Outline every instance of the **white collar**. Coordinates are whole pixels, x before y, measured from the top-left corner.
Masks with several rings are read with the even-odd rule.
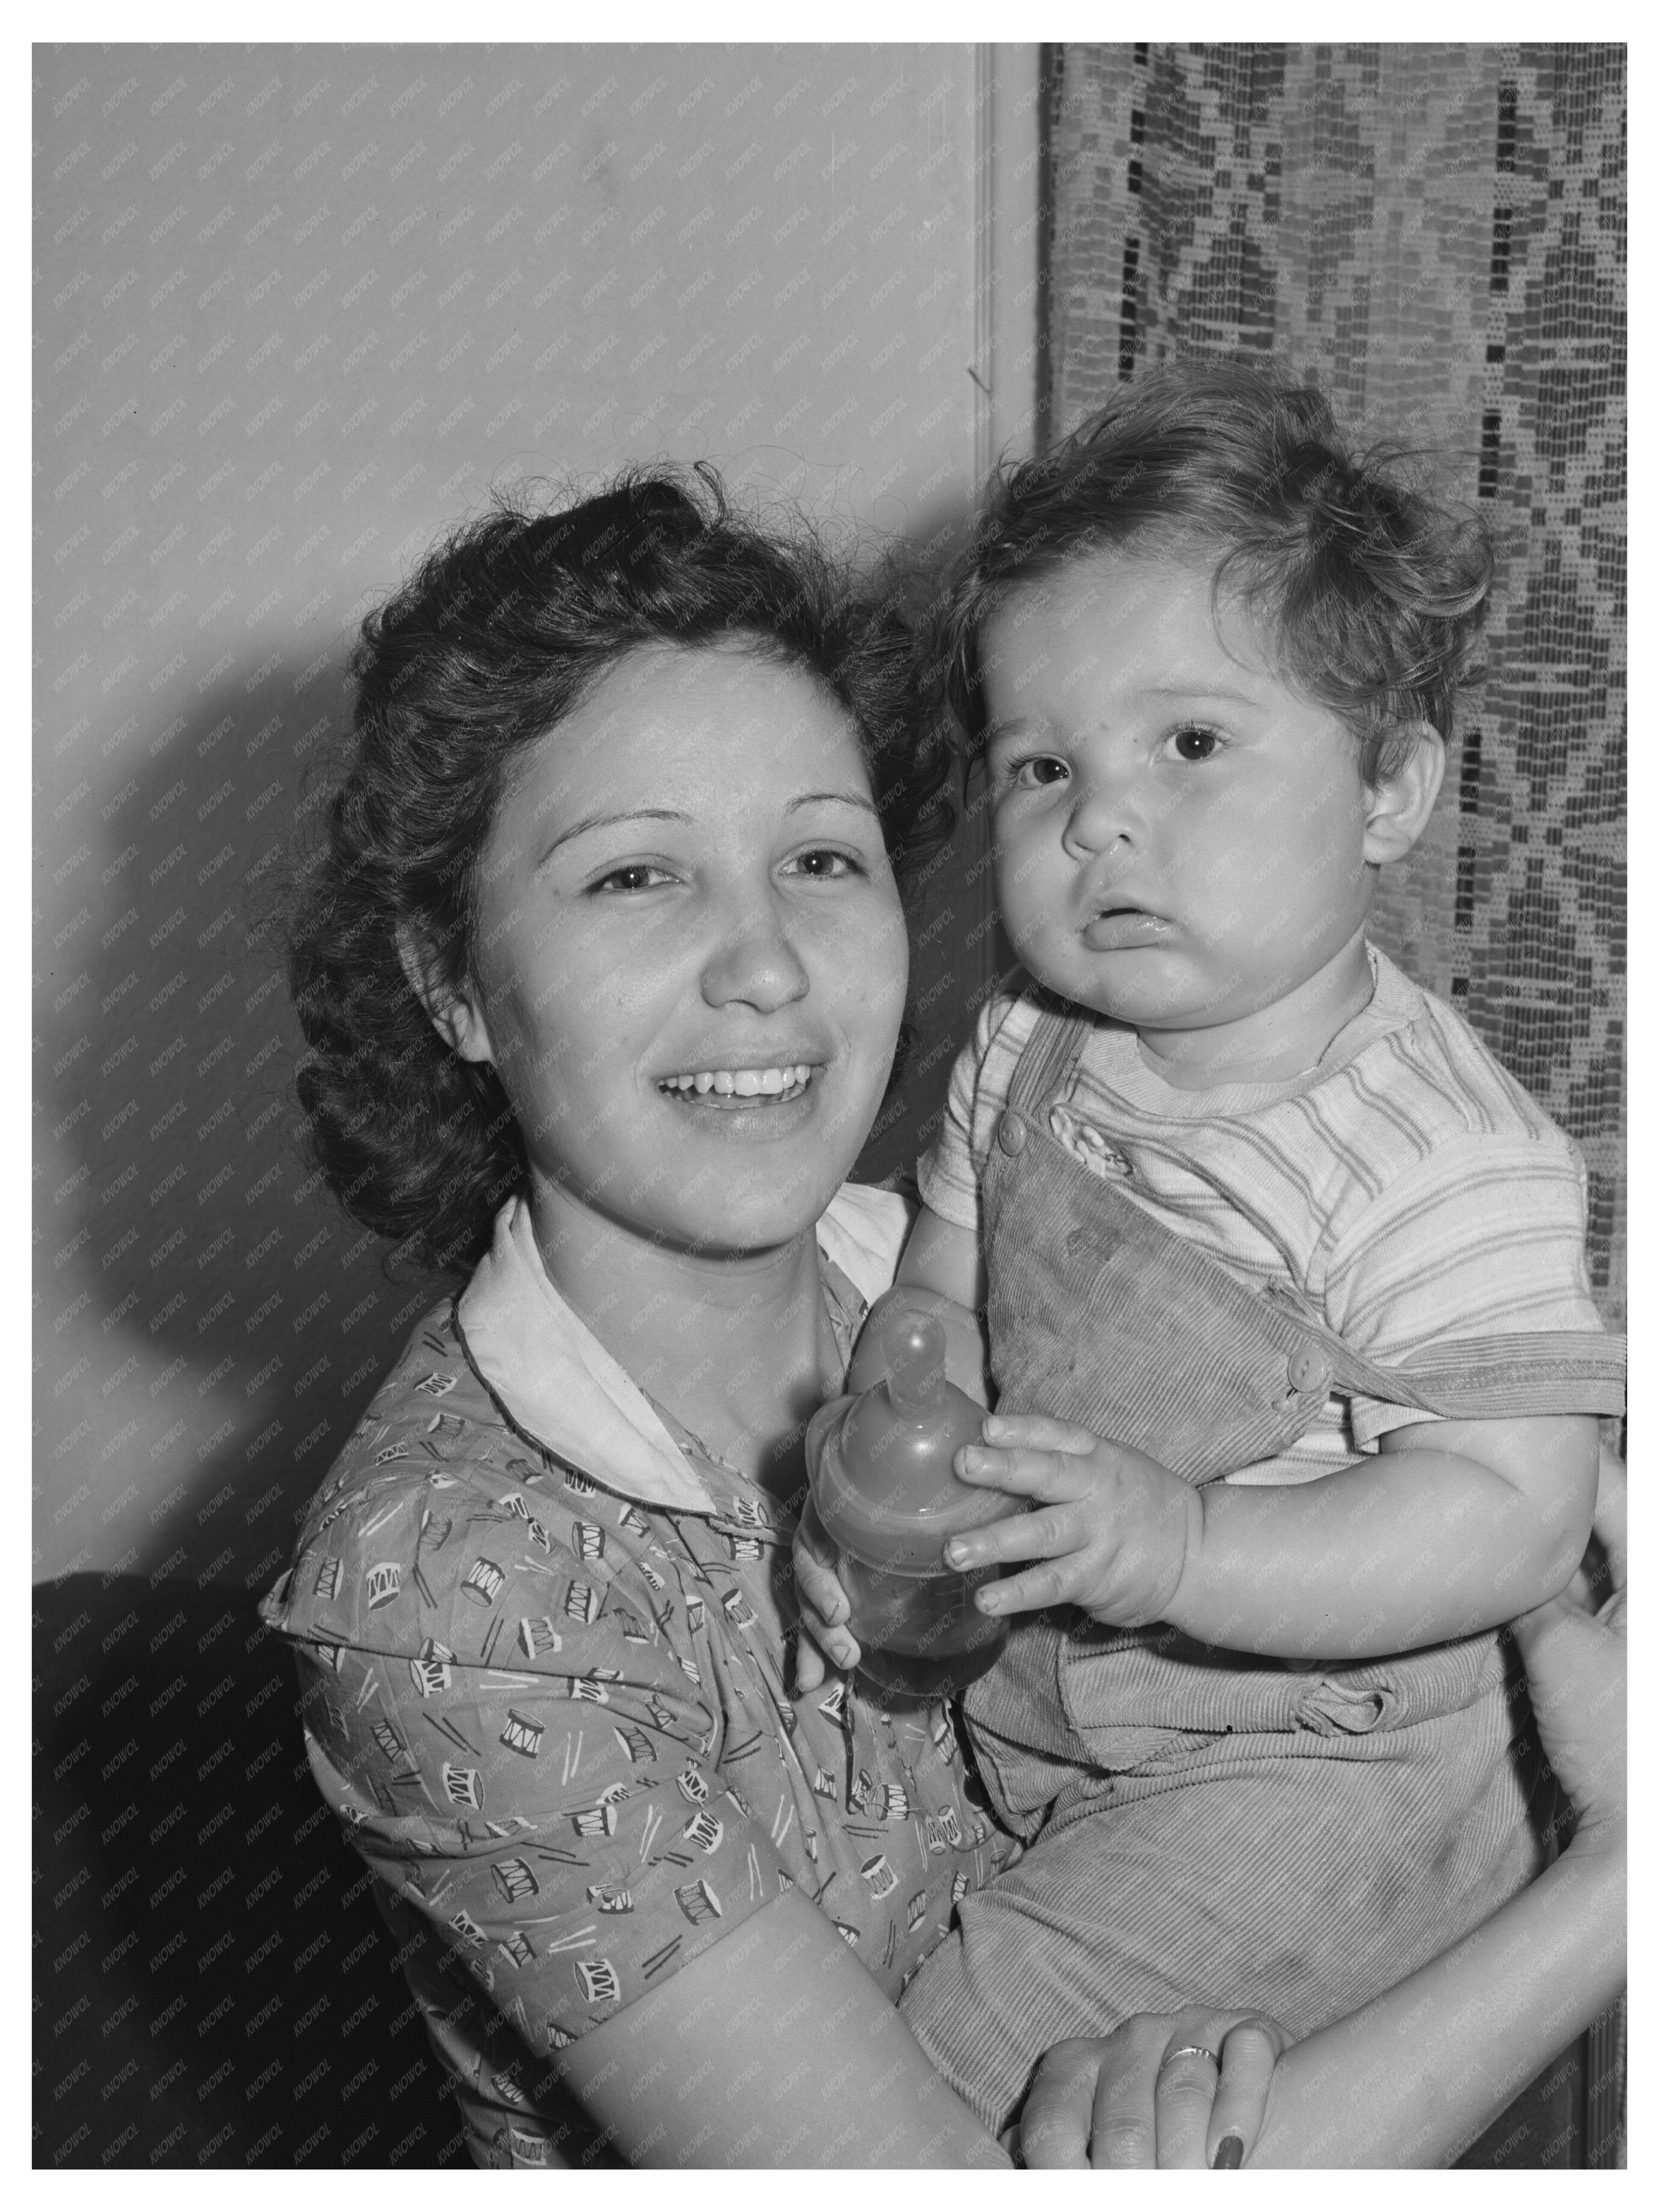
[[[528,1203],[518,1196],[501,1209],[490,1247],[457,1304],[465,1346],[477,1372],[519,1431],[604,1486],[641,1504],[705,1515],[718,1510],[706,1486],[633,1379],[594,1336],[549,1279],[535,1240]],[[890,1285],[912,1217],[910,1206],[896,1194],[848,1184],[839,1191],[817,1229],[820,1249],[870,1302]]]

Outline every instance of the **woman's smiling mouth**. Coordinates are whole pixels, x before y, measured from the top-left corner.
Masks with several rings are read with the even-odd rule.
[[[666,1097],[689,1103],[703,1103],[726,1109],[787,1103],[805,1094],[815,1073],[811,1064],[803,1062],[732,1068],[720,1067],[674,1074],[659,1079],[657,1088]]]

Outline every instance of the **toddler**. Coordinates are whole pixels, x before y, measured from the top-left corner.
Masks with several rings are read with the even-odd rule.
[[[952,1543],[952,1566],[1034,1562],[981,1589],[981,1607],[1016,1617],[1006,1649],[963,1699],[979,1767],[1000,1818],[1038,1848],[961,1914],[906,1993],[905,2015],[947,2079],[1001,2083],[984,2117],[1001,2126],[1043,2048],[1131,2014],[1224,1993],[1307,2032],[1372,1996],[1484,1918],[1541,1865],[1497,1626],[1562,1588],[1584,1550],[1596,1485],[1599,1414],[1622,1406],[1622,1345],[1601,1334],[1583,1268],[1584,1177],[1576,1150],[1448,1006],[1418,988],[1366,938],[1379,872],[1407,857],[1428,824],[1491,572],[1484,541],[1382,463],[1354,457],[1319,395],[1257,370],[1212,362],[1153,371],[1049,456],[1006,473],[954,580],[944,625],[949,699],[988,781],[998,904],[1030,985],[992,1000],[953,1073],[943,1133],[920,1167],[922,1207],[890,1298],[945,1317],[957,1369],[977,1365],[982,1309],[997,1410],[958,1472],[1035,1501],[1035,1510]],[[832,1583],[802,1554],[805,1594],[845,1620]]]

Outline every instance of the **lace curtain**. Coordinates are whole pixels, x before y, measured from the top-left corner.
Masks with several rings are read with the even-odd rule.
[[[1455,1004],[1501,1060],[1580,1144],[1589,1162],[1590,1277],[1607,1319],[1622,1326],[1625,1300],[1625,54],[1611,46],[1050,46],[1047,51],[1047,435],[1063,434],[1124,380],[1172,353],[1235,349],[1277,355],[1328,392],[1352,425],[1434,448],[1448,494],[1480,507],[1499,556],[1484,686],[1468,701],[1437,820],[1410,861],[1384,878],[1377,938],[1419,981]]]

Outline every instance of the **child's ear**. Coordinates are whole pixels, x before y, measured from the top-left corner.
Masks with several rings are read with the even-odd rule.
[[[477,1064],[493,1061],[495,1054],[480,1001],[471,989],[458,991],[444,979],[437,950],[416,924],[405,920],[397,926],[396,942],[405,975],[442,1040],[462,1059]]]
[[[1399,726],[1389,734],[1399,764],[1370,788],[1363,856],[1368,864],[1382,866],[1401,860],[1413,847],[1427,824],[1445,774],[1445,745],[1441,734],[1429,723]]]

